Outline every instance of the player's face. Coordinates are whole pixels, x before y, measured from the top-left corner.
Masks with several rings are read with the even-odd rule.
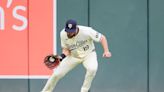
[[[69,38],[71,38],[75,36],[77,32],[77,30],[74,32],[67,32],[68,39]]]
[[[67,32],[68,39],[69,38],[71,38],[75,36],[76,32]]]

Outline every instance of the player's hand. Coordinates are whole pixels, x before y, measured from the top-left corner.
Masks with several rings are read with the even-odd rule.
[[[104,52],[103,55],[104,58],[110,58],[112,56],[111,52],[107,51],[108,52]]]

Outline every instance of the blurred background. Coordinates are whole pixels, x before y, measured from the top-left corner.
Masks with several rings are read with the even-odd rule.
[[[164,92],[164,71],[164,26],[164,17],[163,19],[164,11],[163,0],[56,0],[56,21],[55,36],[53,30],[53,1],[51,0],[47,1],[47,0],[42,1],[38,0],[22,0],[25,1],[19,4],[26,6],[27,11],[26,9],[25,13],[21,7],[18,13],[24,15],[28,20],[29,26],[23,31],[18,31],[14,29],[6,27],[6,29],[1,28],[0,33],[0,43],[2,43],[0,46],[0,58],[1,66],[0,75],[2,75],[0,81],[0,92],[40,92],[44,86],[48,78],[37,77],[40,76],[45,76],[50,75],[52,71],[48,70],[42,63],[42,59],[46,54],[54,52],[54,49],[57,53],[61,53],[60,43],[60,39],[59,34],[65,25],[65,21],[69,19],[76,19],[79,25],[90,26],[94,29],[98,31],[106,36],[109,44],[109,48],[112,53],[112,57],[110,59],[106,59],[102,58],[103,49],[99,43],[95,43],[98,56],[99,70],[98,68],[97,74],[92,84],[91,92]],[[85,71],[82,65],[79,65],[62,79],[58,84],[53,92],[79,92],[83,82],[85,74]],[[7,76],[14,75],[25,75],[25,77],[3,77],[3,75]],[[6,7],[0,4],[1,6],[6,12],[10,12]],[[6,22],[6,26],[11,23]],[[1,0],[2,2],[6,2],[6,0]],[[11,6],[12,10],[14,9],[14,6]],[[21,25],[22,22],[20,23],[15,23]],[[14,18],[16,19],[20,22],[18,18]],[[13,63],[17,61],[17,64]],[[34,77],[29,77],[31,75]],[[20,5],[14,4],[18,6]],[[6,13],[6,15],[10,13]],[[1,15],[2,17],[2,10]]]

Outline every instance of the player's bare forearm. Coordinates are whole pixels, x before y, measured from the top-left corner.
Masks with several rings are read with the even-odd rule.
[[[107,57],[107,58],[111,57],[111,52],[109,51],[108,44],[106,37],[103,35],[102,34],[101,40],[102,41],[100,41],[104,50],[103,57]]]
[[[67,57],[70,53],[70,51],[68,49],[64,48],[62,48],[62,53],[66,55]]]
[[[100,41],[104,50],[104,52],[109,52],[107,39],[106,38],[104,35],[102,35],[101,40],[102,41]]]

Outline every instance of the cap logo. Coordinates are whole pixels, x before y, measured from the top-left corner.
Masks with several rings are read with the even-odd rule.
[[[72,24],[68,24],[68,28],[71,29],[73,25]]]

